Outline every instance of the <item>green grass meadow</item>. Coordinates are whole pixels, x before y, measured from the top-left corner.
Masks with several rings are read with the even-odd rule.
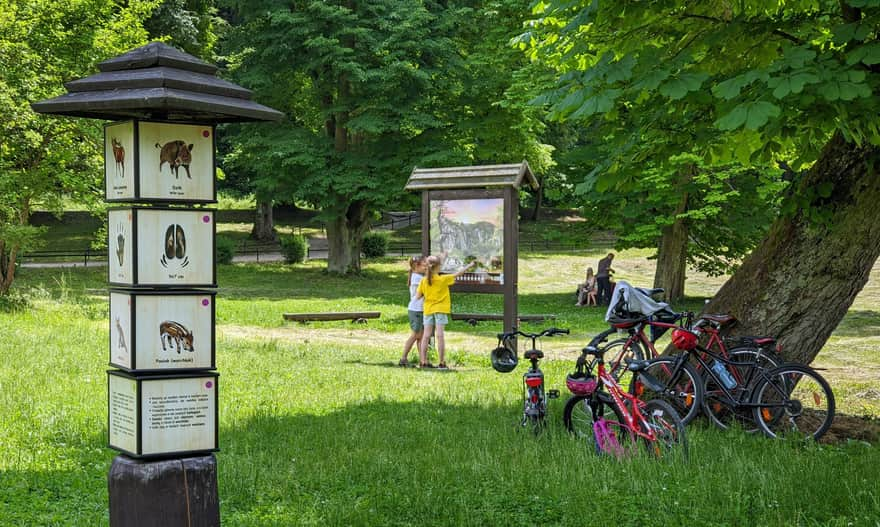
[[[543,341],[549,358],[542,363],[549,387],[561,389],[563,397],[552,402],[548,431],[537,438],[519,429],[522,364],[513,374],[496,374],[487,361],[501,323],[451,324],[447,344],[452,372],[424,371],[396,366],[407,331],[405,269],[403,259],[370,260],[362,276],[343,279],[323,274],[323,263],[222,265],[218,270],[217,336],[220,406],[219,478],[222,521],[229,526],[344,525],[737,525],[880,526],[880,453],[875,442],[843,438],[828,445],[775,442],[736,431],[722,433],[697,423],[689,428],[690,456],[688,463],[599,457],[563,431],[564,380],[580,347],[604,326],[599,309],[574,307],[574,286],[601,255],[598,250],[585,254],[524,254],[520,260],[520,313],[557,315],[554,325],[571,328],[572,335]],[[0,311],[5,357],[0,363],[0,526],[107,526],[107,475],[114,452],[106,447],[108,315],[105,269],[26,269],[22,269],[16,290],[29,304]],[[880,267],[817,360],[835,389],[840,413],[880,418]],[[378,310],[383,316],[364,325],[347,322],[284,323],[282,312]],[[654,265],[640,251],[623,251],[615,262],[619,277],[640,284],[650,282]],[[501,312],[502,298],[494,295],[457,295],[453,299],[455,311]],[[723,280],[691,273],[688,284],[689,301],[679,307],[698,308]]]

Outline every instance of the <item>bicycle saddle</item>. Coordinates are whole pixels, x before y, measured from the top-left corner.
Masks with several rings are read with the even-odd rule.
[[[539,350],[533,349],[534,350],[529,350],[524,353],[524,358],[529,360],[536,359],[540,359],[544,357],[544,356],[543,352]]]
[[[752,346],[765,347],[776,343],[776,339],[773,337],[747,336],[737,336],[730,339],[731,343],[737,346]]]
[[[734,316],[726,314],[702,314],[700,317],[704,319],[712,321],[723,325],[729,323],[737,321]]]

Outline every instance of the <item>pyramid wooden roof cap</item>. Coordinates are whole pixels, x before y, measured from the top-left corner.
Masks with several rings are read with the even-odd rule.
[[[97,64],[100,73],[66,83],[67,94],[31,104],[35,112],[113,120],[137,118],[178,122],[200,122],[204,123],[254,121],[275,121],[283,118],[283,113],[250,100],[253,92],[238,85],[216,77],[217,67],[160,42],[154,42]]]

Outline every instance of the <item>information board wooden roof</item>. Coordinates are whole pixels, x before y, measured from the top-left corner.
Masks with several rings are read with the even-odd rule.
[[[123,120],[135,118],[179,122],[210,122],[274,121],[283,118],[283,113],[250,100],[253,92],[240,86],[216,77],[217,67],[160,42],[154,42],[98,64],[99,74],[65,83],[68,94],[31,104],[35,112],[112,120]]]
[[[539,186],[527,162],[516,164],[492,165],[437,168],[414,168],[404,189],[408,190],[463,189],[472,188],[489,188],[510,187],[519,188],[524,184],[535,191]]]

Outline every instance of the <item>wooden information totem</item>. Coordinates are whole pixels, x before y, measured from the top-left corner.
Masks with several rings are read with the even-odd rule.
[[[133,206],[108,210],[108,281],[114,287],[110,292],[110,365],[120,369],[108,371],[108,446],[135,458],[182,456],[212,452],[218,449],[217,395],[218,387],[215,359],[215,292],[211,288],[216,287],[215,216],[212,209],[165,206],[169,202],[190,205],[214,200],[214,175],[213,126],[132,121],[105,127],[106,180],[106,200],[164,204],[149,207]],[[201,137],[203,154],[195,158],[196,142]],[[128,145],[135,145],[130,156],[118,153]]]
[[[35,112],[112,121],[105,126],[105,200],[124,205],[108,211],[108,280],[110,284],[109,363],[115,369],[108,371],[108,446],[123,453],[114,459],[108,475],[110,526],[118,527],[220,526],[216,460],[212,453],[218,450],[218,374],[215,370],[216,226],[214,211],[197,206],[216,202],[215,154],[217,122],[278,121],[284,114],[252,101],[250,90],[216,77],[217,67],[162,43],[154,42],[98,64],[99,74],[65,83],[67,94],[31,104]]]

